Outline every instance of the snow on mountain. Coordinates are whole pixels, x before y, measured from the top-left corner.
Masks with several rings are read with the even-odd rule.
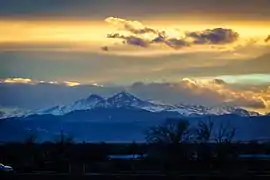
[[[144,101],[136,97],[129,93],[123,91],[123,92],[118,93],[111,97],[107,99],[107,101],[111,106],[116,107],[133,106],[142,106],[149,105],[150,103],[146,101]]]
[[[57,106],[43,110],[39,110],[36,114],[44,114],[63,115],[73,111],[80,110],[88,110],[100,107],[107,108],[113,108],[130,107],[147,110],[148,111],[153,112],[157,112],[162,111],[167,108],[168,108],[168,105],[162,105],[156,104],[146,101],[144,101],[127,92],[120,92],[107,99],[104,99],[103,97],[96,95],[91,95],[87,98],[85,99],[81,99],[69,105],[63,106]]]
[[[23,109],[17,108],[12,108],[0,107],[0,119],[8,118],[13,117],[20,117],[24,116],[30,112],[31,111]]]
[[[111,107],[132,107],[140,109],[143,109],[152,112],[158,112],[163,111],[168,108],[169,108],[169,105],[166,105],[154,103],[147,101],[142,100],[135,96],[129,93],[123,91],[107,99],[108,105],[109,103]]]
[[[38,111],[36,114],[48,114],[59,115],[63,115],[73,111],[80,110],[87,110],[99,107],[105,107],[107,103],[106,104],[106,100],[102,97],[97,95],[90,95],[89,97],[85,99],[81,99],[69,105],[64,106],[57,106],[47,109]]]
[[[260,114],[256,112],[248,111],[244,109],[240,108],[222,105],[220,106],[215,106],[211,107],[199,105],[195,105],[179,104],[181,105],[176,105],[176,108],[170,109],[169,111],[177,112],[184,116],[192,116],[211,115],[218,115],[233,114],[241,116],[259,116]]]
[[[211,107],[199,105],[186,105],[188,104],[170,105],[164,104],[151,101],[146,101],[139,98],[127,92],[123,91],[112,96],[106,99],[100,96],[96,95],[91,95],[85,99],[81,99],[69,105],[63,106],[57,106],[44,110],[38,112],[35,114],[44,114],[63,115],[73,111],[80,110],[88,110],[100,107],[107,108],[112,108],[131,107],[139,109],[146,110],[152,112],[160,112],[165,111],[172,112],[176,112],[184,116],[195,116],[210,115],[214,115],[235,114],[241,116],[256,116],[260,115],[259,113],[248,111],[244,109],[235,107],[225,106],[217,106]]]

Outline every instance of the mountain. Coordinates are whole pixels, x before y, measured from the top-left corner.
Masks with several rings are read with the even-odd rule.
[[[0,119],[2,119],[12,117],[21,117],[26,115],[31,111],[23,109],[19,108],[12,108],[0,107]]]
[[[148,111],[151,112],[164,112],[162,111],[171,112],[175,112],[182,116],[195,116],[210,115],[214,115],[235,114],[241,116],[256,116],[260,115],[259,113],[248,111],[244,109],[235,107],[225,106],[219,106],[211,107],[199,105],[192,105],[184,104],[174,105],[170,105],[149,101],[143,100],[127,92],[123,91],[116,94],[106,99],[100,96],[96,95],[91,95],[85,99],[81,99],[69,105],[57,106],[47,109],[31,113],[34,114],[42,114],[63,115],[74,111],[83,110],[89,110],[102,107],[105,108],[117,108],[130,107]]]
[[[199,105],[193,105],[182,104],[174,106],[177,108],[173,108],[167,111],[179,112],[178,113],[184,116],[194,116],[213,115],[221,115],[232,114],[242,116],[259,116],[260,114],[256,112],[250,111],[245,110],[245,109],[234,107],[222,105],[220,106],[215,106],[211,107]]]
[[[123,91],[123,92],[118,93],[107,99],[104,98],[100,96],[96,95],[93,94],[88,97],[85,99],[81,99],[69,105],[63,106],[57,106],[43,110],[40,110],[36,112],[31,113],[34,114],[44,114],[63,115],[69,113],[73,111],[82,110],[89,110],[101,107],[106,108],[114,108],[129,107],[136,108],[149,111],[152,112],[157,112],[162,111],[170,107],[171,106],[167,105],[156,104],[146,101],[142,100],[135,96],[129,93]]]
[[[81,110],[73,111],[64,115],[53,115],[49,114],[37,115],[36,114],[25,117],[16,117],[4,119],[0,122],[0,141],[18,141],[25,140],[29,136],[29,132],[34,133],[37,135],[40,141],[50,140],[54,140],[61,130],[77,139],[79,141],[85,140],[86,141],[119,141],[142,140],[144,137],[144,131],[149,127],[157,124],[168,118],[175,118],[180,116],[176,113],[172,112],[150,112],[148,111],[130,107],[120,107],[116,108],[108,107],[101,107],[89,110]]]
[[[80,110],[86,110],[93,109],[99,107],[105,107],[107,106],[107,102],[106,101],[103,97],[96,95],[91,95],[85,99],[81,99],[69,105],[63,106],[57,106],[43,110],[40,110],[36,112],[31,113],[34,114],[46,114],[59,115],[63,115],[73,111]]]

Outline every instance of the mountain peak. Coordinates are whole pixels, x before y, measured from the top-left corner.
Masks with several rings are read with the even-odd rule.
[[[130,93],[129,93],[126,91],[122,91],[112,96],[113,97],[126,98],[138,98],[136,97]]]
[[[125,91],[122,91],[118,93],[107,99],[108,103],[114,106],[120,107],[121,106],[137,106],[138,104],[142,104],[146,101],[144,101],[129,93]]]
[[[92,95],[88,96],[87,100],[86,98],[87,101],[98,100],[103,101],[104,99],[104,98],[100,96],[95,94],[90,94]]]

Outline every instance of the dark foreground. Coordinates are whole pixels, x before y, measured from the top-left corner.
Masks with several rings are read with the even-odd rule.
[[[237,179],[242,178],[247,179],[251,179],[270,178],[270,173],[256,174],[251,173],[238,175],[222,174],[211,174],[213,175],[205,174],[188,174],[182,175],[170,174],[164,175],[166,174],[86,174],[82,175],[70,174],[37,174],[39,173],[33,174],[34,173],[30,174],[2,174],[0,175],[0,179],[6,180],[13,179],[17,179],[38,180],[90,180],[88,179],[95,180],[106,179],[121,180],[126,179],[130,180],[141,179],[153,179],[157,180],[170,179],[209,179],[216,179],[220,180],[224,179]]]

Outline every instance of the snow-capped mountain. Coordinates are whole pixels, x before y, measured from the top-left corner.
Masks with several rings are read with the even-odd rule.
[[[123,107],[132,107],[140,109],[143,109],[152,112],[156,112],[163,111],[171,107],[169,106],[171,105],[166,105],[155,103],[150,102],[148,101],[142,100],[135,96],[129,93],[123,91],[107,99],[107,101],[111,108],[112,107],[118,107],[116,108]]]
[[[241,116],[259,116],[260,114],[256,112],[250,111],[245,110],[245,109],[234,107],[222,105],[220,106],[215,106],[211,107],[199,105],[193,105],[181,104],[175,106],[176,108],[169,109],[168,111],[178,112],[179,113],[184,116],[193,116],[212,115],[216,115],[233,114]]]
[[[21,117],[26,115],[31,111],[27,110],[18,108],[8,108],[0,107],[0,119],[8,118],[13,117]]]
[[[101,107],[106,108],[113,108],[130,107],[147,110],[147,111],[154,112],[162,111],[168,108],[170,106],[168,105],[162,105],[156,104],[146,101],[144,101],[129,93],[125,92],[120,92],[107,99],[97,95],[91,95],[87,98],[85,99],[81,99],[69,105],[63,106],[57,106],[43,110],[40,110],[32,114],[44,114],[63,115],[73,111],[80,110],[88,110]]]
[[[87,110],[99,107],[105,107],[107,106],[107,102],[106,101],[103,97],[96,95],[90,95],[89,97],[85,99],[81,99],[69,105],[64,106],[56,106],[48,109],[42,110],[40,110],[33,114],[48,114],[59,115],[63,115],[73,111],[80,110]]]
[[[100,96],[96,95],[91,95],[85,99],[81,99],[69,105],[63,106],[57,106],[47,109],[38,111],[34,114],[44,114],[63,115],[73,111],[80,110],[89,110],[102,107],[105,108],[113,108],[130,107],[138,109],[146,110],[152,112],[160,112],[164,111],[171,112],[176,112],[183,116],[195,116],[210,115],[214,115],[235,114],[241,116],[256,116],[260,115],[259,113],[248,111],[244,109],[235,107],[225,106],[219,106],[211,107],[199,105],[190,105],[184,104],[174,105],[170,105],[149,101],[143,100],[129,93],[123,91],[112,96],[106,99]]]

